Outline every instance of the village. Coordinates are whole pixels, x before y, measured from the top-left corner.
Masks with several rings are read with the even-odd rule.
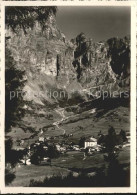
[[[75,151],[74,152],[74,156],[76,151],[84,154],[83,160],[88,156],[93,156],[98,153],[101,153],[105,151],[105,146],[109,140],[109,135],[105,135],[100,132],[102,131],[99,132],[97,137],[91,136],[85,137],[81,137],[79,140],[74,138],[72,134],[65,134],[57,136],[45,136],[43,135],[43,131],[41,128],[37,139],[32,144],[30,140],[23,140],[25,139],[17,140],[17,144],[16,151],[22,151],[23,153],[22,157],[19,161],[19,164],[28,165],[34,164],[35,165],[52,165],[52,160],[53,158],[57,158],[64,154]],[[114,133],[115,139],[115,149],[118,150],[122,148],[130,146],[130,135],[123,130],[121,130],[119,134],[115,134],[115,132],[112,133],[113,134]],[[110,129],[112,128],[113,132],[113,128],[112,126]]]

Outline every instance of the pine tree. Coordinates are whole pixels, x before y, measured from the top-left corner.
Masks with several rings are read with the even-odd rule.
[[[24,116],[25,111],[23,108],[25,102],[23,99],[23,93],[22,91],[26,80],[24,80],[24,76],[25,72],[21,70],[17,69],[16,64],[11,54],[10,50],[6,47],[5,58],[5,131],[8,132],[10,131],[12,126],[15,126],[20,119]]]
[[[5,20],[6,26],[9,28],[11,28],[13,32],[17,32],[18,30],[23,29],[23,30],[25,34],[27,33],[27,29],[32,28],[33,28],[36,22],[39,22],[44,30],[44,28],[46,28],[45,24],[49,16],[49,15],[53,13],[55,16],[57,9],[57,7],[53,6],[25,6],[21,7],[13,6],[7,6],[5,12],[6,10]]]

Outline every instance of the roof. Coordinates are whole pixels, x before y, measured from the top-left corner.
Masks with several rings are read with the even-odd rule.
[[[84,141],[87,142],[97,142],[97,139],[92,137],[90,138],[88,138]]]

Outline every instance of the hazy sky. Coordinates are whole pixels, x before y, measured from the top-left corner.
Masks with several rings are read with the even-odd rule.
[[[83,32],[85,33],[87,37],[91,38],[95,41],[99,41],[108,39],[115,36],[122,37],[130,34],[130,7],[104,7],[84,6],[80,7],[76,6],[69,6],[65,7],[61,6],[62,7],[58,7],[57,18],[57,23],[62,32],[63,32],[68,39],[75,38],[79,33]]]

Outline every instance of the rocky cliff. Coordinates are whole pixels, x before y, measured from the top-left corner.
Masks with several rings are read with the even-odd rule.
[[[86,100],[88,92],[92,92],[92,98],[97,90],[117,90],[121,90],[121,88],[129,89],[129,79],[130,73],[129,69],[130,65],[130,51],[129,47],[130,43],[129,38],[119,39],[112,39],[102,42],[94,43],[92,39],[87,39],[83,33],[79,34],[77,37],[70,41],[68,41],[63,33],[57,27],[55,16],[54,14],[50,14],[44,28],[44,30],[38,21],[33,29],[28,29],[26,34],[21,30],[19,28],[16,34],[9,29],[6,30],[6,36],[9,37],[8,41],[8,45],[19,68],[25,70],[27,83],[23,91],[29,92],[29,96],[25,96],[26,99],[43,105],[46,103],[54,103],[58,100],[45,95],[45,90],[48,94],[52,91],[59,91],[63,89],[69,96],[69,98],[72,98],[72,90],[78,93],[82,91],[86,93],[79,95]]]
[[[74,67],[76,67],[78,81],[85,87],[92,87],[101,86],[105,88],[106,89],[108,89],[108,85],[111,85],[112,89],[114,88],[118,90],[120,86],[121,87],[124,88],[129,86],[130,66],[130,42],[129,38],[126,37],[122,39],[114,38],[108,40],[103,42],[102,41],[95,43],[91,39],[87,39],[84,34],[85,33],[81,33],[74,39],[72,41],[76,46],[76,48],[74,54],[74,59],[73,63]]]

